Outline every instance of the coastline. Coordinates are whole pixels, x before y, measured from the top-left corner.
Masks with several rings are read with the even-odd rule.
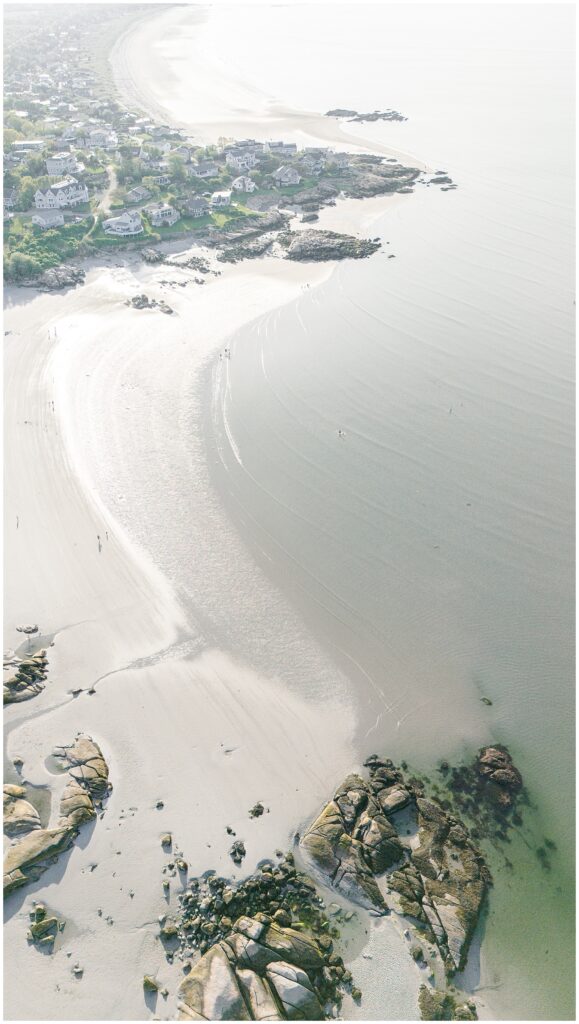
[[[32,590],[41,595],[43,614],[58,635],[50,656],[53,669],[46,692],[30,704],[13,708],[9,753],[25,752],[27,777],[41,785],[52,781],[44,766],[48,742],[44,728],[48,721],[50,742],[69,742],[76,727],[89,730],[109,754],[114,797],[83,851],[76,850],[29,891],[9,927],[18,973],[33,972],[39,993],[47,983],[44,964],[25,947],[22,917],[33,894],[47,889],[88,936],[78,949],[90,964],[102,963],[98,984],[110,987],[108,1008],[97,1002],[97,981],[87,970],[88,991],[81,993],[86,1013],[139,1019],[144,1012],[141,986],[126,987],[118,962],[137,963],[137,972],[153,969],[159,958],[153,932],[161,901],[150,881],[160,869],[157,833],[171,826],[197,872],[214,866],[228,874],[230,866],[223,844],[224,820],[212,832],[213,810],[226,792],[232,801],[223,806],[231,818],[245,803],[247,785],[271,802],[273,815],[259,825],[260,835],[250,850],[250,860],[272,853],[273,845],[285,843],[299,816],[311,813],[356,759],[351,732],[352,707],[342,695],[330,711],[325,704],[329,692],[302,702],[286,678],[265,678],[225,648],[208,646],[198,620],[184,610],[182,592],[143,550],[147,548],[146,530],[136,543],[123,495],[107,490],[102,455],[130,440],[128,455],[139,468],[147,453],[130,434],[139,423],[148,423],[143,411],[148,381],[140,365],[152,371],[156,324],[173,335],[157,384],[170,402],[172,378],[184,378],[175,409],[200,398],[200,387],[221,346],[269,310],[262,303],[267,291],[275,310],[295,301],[307,284],[313,289],[332,275],[332,266],[298,267],[268,259],[231,268],[202,288],[165,289],[162,266],[155,270],[124,254],[110,257],[111,275],[98,259],[85,287],[73,294],[45,296],[15,291],[15,301],[38,310],[36,342],[27,337],[25,347],[8,337],[8,365],[14,385],[13,436],[26,457],[9,471],[18,484],[18,499],[9,508],[12,516],[23,493],[32,495],[30,514],[36,520],[18,538],[26,567],[19,584],[12,624],[35,616],[25,598]],[[386,196],[375,200],[351,200],[321,211],[320,227],[364,231],[387,209],[410,200]],[[313,797],[307,809],[278,765],[293,752],[284,746],[287,723],[308,720],[310,734],[300,751],[303,759],[318,751],[298,786]],[[96,858],[121,880],[110,908],[119,928],[95,930],[102,889],[98,871],[88,872]],[[161,508],[168,517],[183,495],[170,484],[185,468],[184,455],[170,444],[159,472],[159,484],[171,497]],[[176,319],[124,309],[122,302],[142,287],[176,307]],[[272,130],[304,139],[298,115],[270,109]],[[251,713],[225,739],[215,694],[231,721],[239,714],[241,687]],[[127,750],[122,719],[134,720],[148,757],[135,746]],[[218,747],[242,745],[248,735],[254,748],[224,765]],[[104,526],[111,539],[104,573],[93,538]],[[206,736],[191,749],[189,717],[209,722]],[[44,318],[58,326],[59,344],[48,351],[40,326]],[[252,721],[265,715],[277,744],[266,745]],[[66,687],[90,686],[98,672],[97,696],[72,698]],[[114,409],[129,391],[129,404],[139,395],[138,411],[115,418]],[[153,808],[156,799],[169,793],[170,826]],[[131,815],[135,774],[144,781],[138,814]],[[69,966],[59,951],[59,984],[70,991]],[[150,750],[171,749],[170,764],[150,763]],[[276,776],[272,790],[265,795],[260,761]],[[151,402],[151,435],[167,411]],[[184,322],[210,325],[204,338],[201,330],[186,338]],[[226,308],[235,281],[244,295],[236,308]],[[238,130],[234,121],[218,120],[206,131]],[[324,747],[327,715],[336,723],[337,735]],[[84,469],[91,431],[98,442],[89,460],[93,473]],[[179,975],[163,967],[162,977],[173,991]],[[140,865],[136,877],[128,866],[119,875],[118,864],[126,858]],[[196,786],[210,774],[208,790],[198,802]],[[191,425],[182,414],[174,419],[175,434]],[[63,550],[71,556],[63,561],[68,587],[58,582]],[[127,839],[114,851],[113,823]],[[77,438],[74,428],[86,418],[91,429]],[[20,997],[10,977],[6,994],[16,1003]],[[317,138],[314,120],[307,117],[307,139]],[[57,993],[50,995],[56,1016],[63,1011]],[[46,412],[53,395],[58,410],[54,421]],[[126,890],[132,885],[137,892],[127,912]],[[106,443],[99,435],[99,423],[111,431]],[[86,898],[87,878],[90,884],[89,900],[80,914],[77,908]],[[59,379],[59,391],[50,391],[50,376]],[[186,811],[194,791],[196,814]],[[200,345],[194,359],[185,346]],[[58,504],[66,505],[67,516],[56,514]],[[36,329],[23,312],[26,331]],[[124,597],[117,605],[110,598],[121,591]],[[52,514],[43,514],[47,493]],[[156,1007],[171,1016],[170,1003]],[[224,540],[222,559],[232,550]],[[104,304],[105,330],[99,324]],[[194,382],[186,395],[184,381]]]

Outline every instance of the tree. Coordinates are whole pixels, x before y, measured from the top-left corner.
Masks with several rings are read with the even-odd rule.
[[[21,280],[36,276],[40,273],[41,267],[38,261],[31,257],[23,253],[15,252],[9,258],[7,262],[7,276],[14,280]]]
[[[23,176],[20,181],[20,191],[18,197],[18,209],[25,210],[29,209],[33,202],[35,191],[36,193],[36,182],[29,176]]]
[[[182,182],[186,180],[187,176],[184,160],[179,154],[174,154],[169,156],[169,164],[172,178],[177,182]]]

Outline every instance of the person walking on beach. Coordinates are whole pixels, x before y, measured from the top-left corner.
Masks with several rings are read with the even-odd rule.
[[[102,548],[101,540],[100,535],[97,534],[97,538],[99,554],[101,552]]]

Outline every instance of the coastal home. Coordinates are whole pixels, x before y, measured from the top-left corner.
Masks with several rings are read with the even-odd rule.
[[[186,163],[190,163],[192,155],[191,150],[188,146],[184,145],[179,145],[172,150],[170,155],[174,155],[179,157]]]
[[[243,151],[238,151],[228,152],[226,156],[226,165],[237,171],[249,170],[255,166],[257,162],[257,158],[253,152],[247,150]]]
[[[195,217],[202,217],[208,214],[209,210],[209,206],[206,200],[201,197],[193,197],[186,202],[186,209],[190,216]]]
[[[180,214],[174,207],[166,203],[161,202],[149,205],[145,210],[153,226],[170,226],[177,222],[180,218]]]
[[[282,165],[274,172],[272,176],[276,185],[279,187],[285,187],[299,184],[301,180],[301,176],[293,166]]]
[[[76,178],[69,176],[61,181],[55,183],[45,190],[37,190],[34,197],[34,204],[37,209],[56,209],[64,207],[71,207],[88,202],[89,198],[88,190],[85,184],[78,182]]]
[[[108,219],[103,222],[103,228],[106,234],[117,236],[126,237],[134,236],[140,234],[144,230],[140,213],[137,211],[125,211],[118,216]]]
[[[219,173],[219,169],[218,165],[211,161],[201,161],[191,166],[189,173],[193,176],[200,178],[209,178],[216,177]]]
[[[170,184],[171,180],[171,175],[164,173],[154,176],[153,177],[153,182],[157,185],[162,186]]]
[[[15,187],[6,191],[3,196],[3,206],[5,210],[14,208],[17,198],[17,191]]]
[[[101,148],[107,150],[115,149],[118,144],[118,137],[115,131],[101,128],[92,130],[88,134],[86,140],[86,146],[89,148]]]
[[[256,190],[257,186],[255,182],[250,178],[246,176],[240,176],[232,181],[232,189],[239,192],[251,193]]]
[[[213,193],[210,202],[213,208],[227,207],[230,205],[232,193],[226,190]]]
[[[349,154],[345,153],[332,153],[330,157],[331,162],[335,164],[339,169],[343,170],[349,168],[350,164],[350,158]]]
[[[317,155],[313,153],[309,153],[304,156],[300,162],[304,170],[311,174],[320,175],[325,166],[326,162],[325,157],[321,155]]]
[[[264,151],[275,157],[294,157],[297,153],[297,145],[294,143],[287,143],[283,141],[269,141],[264,144]]]
[[[16,152],[36,152],[41,151],[45,145],[45,140],[19,140],[12,143],[12,150]]]
[[[31,223],[37,226],[44,230],[61,226],[64,224],[64,216],[59,210],[48,209],[32,216]]]
[[[45,158],[47,173],[50,176],[62,175],[68,172],[72,173],[80,170],[80,166],[77,161],[75,156],[69,152],[59,152]]]
[[[151,191],[144,186],[140,185],[127,191],[126,200],[131,203],[138,203],[146,201],[151,195]]]

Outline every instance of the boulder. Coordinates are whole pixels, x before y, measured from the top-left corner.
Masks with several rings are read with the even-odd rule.
[[[253,971],[245,969],[236,969],[237,979],[246,1002],[249,1006],[252,1019],[257,1021],[272,1020],[283,1020],[284,1018],[279,1009],[271,989],[265,980]]]
[[[38,878],[49,865],[53,861],[64,851],[71,846],[77,833],[73,827],[60,827],[53,829],[40,829],[33,831],[7,850],[4,862],[4,895],[8,895],[13,890]]]
[[[242,994],[232,965],[222,946],[218,944],[209,950],[181,983],[178,993],[178,1019],[206,1020],[211,1021],[232,1020],[236,1021],[252,1019]]]
[[[271,965],[267,968],[266,975],[281,1004],[284,1017],[289,1020],[324,1020],[324,1013],[308,976],[302,971],[289,964],[282,961]]]
[[[20,835],[42,827],[39,816],[35,807],[25,798],[26,794],[24,787],[13,785],[4,785],[3,800],[4,833],[11,837]]]

